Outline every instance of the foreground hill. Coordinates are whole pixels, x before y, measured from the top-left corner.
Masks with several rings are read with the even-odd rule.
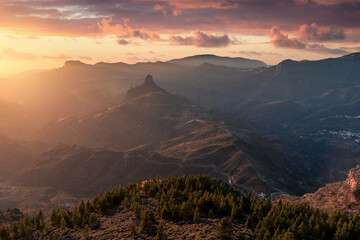
[[[44,216],[41,211],[32,218],[26,215],[22,220],[3,224],[0,228],[0,236],[4,239],[129,239],[216,239],[222,240],[241,239],[323,239],[337,239],[352,240],[359,239],[360,220],[358,216],[352,216],[339,211],[330,213],[313,208],[308,205],[291,205],[280,202],[274,204],[268,199],[257,199],[250,195],[244,196],[239,190],[206,175],[157,178],[117,187],[102,194],[97,195],[92,201],[82,202],[71,210],[54,209],[49,218]]]
[[[49,186],[83,196],[88,196],[118,184],[125,184],[140,177],[151,178],[159,174],[163,176],[199,173],[208,173],[234,185],[254,191],[267,194],[280,191],[296,193],[313,190],[316,183],[306,179],[306,169],[296,161],[291,161],[292,157],[284,152],[274,143],[260,134],[254,126],[230,114],[206,110],[192,104],[185,99],[168,93],[154,83],[151,76],[148,76],[143,84],[129,90],[124,101],[120,104],[83,117],[58,120],[51,123],[42,131],[40,138],[59,143],[64,143],[41,155],[36,163],[16,176],[17,181],[30,186],[45,187]]]

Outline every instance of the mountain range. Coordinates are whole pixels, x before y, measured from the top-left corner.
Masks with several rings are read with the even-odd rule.
[[[261,61],[203,55],[177,59],[166,62],[127,64],[123,63],[99,63],[92,65],[70,60],[61,68],[18,76],[0,81],[0,121],[1,148],[2,179],[8,180],[19,188],[56,189],[78,199],[87,198],[110,187],[143,178],[152,178],[159,174],[168,176],[195,173],[207,173],[242,189],[262,196],[280,193],[300,195],[314,191],[328,183],[345,180],[349,170],[359,163],[360,124],[359,96],[360,52],[341,57],[312,61],[298,61],[286,60],[274,66],[268,66]]]
[[[202,172],[210,174],[247,190],[269,194],[275,191],[283,191],[297,193],[310,190],[314,185],[311,181],[303,185],[297,184],[307,171],[300,165],[295,168],[296,162],[291,163],[291,156],[285,153],[269,139],[261,134],[259,130],[251,124],[231,114],[215,111],[209,111],[192,104],[188,100],[170,94],[154,83],[152,77],[148,75],[143,84],[129,90],[121,104],[82,117],[58,120],[47,124],[40,133],[39,138],[58,146],[42,154],[34,165],[23,171],[18,177],[23,184],[40,187],[51,187],[86,196],[102,191],[108,187],[127,183],[138,178],[152,178],[158,175],[178,175]]]

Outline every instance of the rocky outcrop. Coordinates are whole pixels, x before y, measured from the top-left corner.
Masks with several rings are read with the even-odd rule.
[[[279,197],[281,199],[287,202],[295,203],[308,203],[316,208],[324,209],[330,211],[338,210],[342,210],[352,214],[360,214],[360,164],[358,166],[350,170],[348,176],[347,180],[332,183],[320,188],[314,193],[310,193],[306,194],[301,197],[295,197],[287,195],[283,195]]]
[[[351,193],[351,200],[355,202],[359,202],[360,200],[360,165],[357,166],[357,167],[350,170],[347,178],[346,183],[349,184]]]
[[[135,87],[128,90],[126,97],[128,99],[130,99],[145,95],[149,93],[155,92],[166,93],[166,91],[161,88],[156,84],[154,83],[153,78],[151,75],[147,75],[143,84]]]

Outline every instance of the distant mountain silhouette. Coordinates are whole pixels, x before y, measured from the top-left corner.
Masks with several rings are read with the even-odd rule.
[[[183,58],[179,59],[170,60],[169,63],[188,66],[199,66],[204,63],[208,63],[210,64],[231,67],[245,69],[251,69],[260,67],[264,67],[267,65],[263,62],[258,60],[254,60],[238,57],[234,58],[226,57],[215,56],[217,55],[204,54],[206,55],[197,55]]]

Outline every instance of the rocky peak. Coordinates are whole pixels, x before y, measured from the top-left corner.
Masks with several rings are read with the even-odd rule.
[[[350,187],[351,195],[353,201],[359,202],[360,200],[360,165],[357,166],[357,167],[350,170],[346,182]]]
[[[156,84],[155,83],[152,76],[151,75],[147,75],[143,84],[140,85],[132,88],[128,90],[127,94],[127,98],[129,99],[138,97],[153,92],[159,92],[166,93],[166,91],[164,90]]]
[[[153,77],[149,74],[148,74],[145,79],[145,80],[144,84],[147,85],[154,85],[155,84],[153,80]]]

